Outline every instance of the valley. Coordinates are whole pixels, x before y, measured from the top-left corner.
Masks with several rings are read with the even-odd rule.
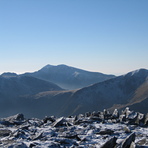
[[[140,69],[117,77],[109,78],[107,81],[106,79],[99,82],[96,81],[94,84],[86,85],[82,88],[73,89],[73,90],[64,89],[60,87],[52,82],[38,78],[34,77],[33,74],[26,74],[18,75],[9,73],[5,73],[0,76],[0,116],[3,117],[8,116],[19,113],[22,113],[26,115],[26,117],[33,117],[42,118],[47,115],[64,116],[75,115],[89,111],[93,112],[94,111],[102,110],[105,108],[112,111],[116,108],[121,110],[129,106],[133,109],[140,112],[144,113],[148,112],[147,104],[148,100],[148,70],[144,69]],[[53,66],[49,66],[44,67],[44,72],[47,76],[49,69]],[[66,75],[70,73],[70,72],[63,70],[62,73]],[[66,85],[73,85],[70,80],[69,84],[66,81]],[[73,70],[78,70],[75,68],[69,68]],[[57,81],[60,79],[60,84],[61,80],[61,76]],[[69,69],[68,65],[65,67]],[[82,69],[78,71],[83,71]],[[56,67],[62,67],[61,66]],[[72,72],[75,73],[75,71]]]

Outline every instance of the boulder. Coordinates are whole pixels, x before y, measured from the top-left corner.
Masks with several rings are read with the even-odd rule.
[[[121,148],[130,148],[130,147],[133,141],[134,142],[135,141],[135,137],[136,137],[135,133],[130,134],[127,138],[125,138],[121,145]]]
[[[64,117],[62,117],[58,119],[53,123],[53,127],[66,126],[68,122],[67,121]]]
[[[20,124],[24,123],[24,121],[25,119],[23,114],[16,114],[16,115],[5,118],[1,119],[0,123],[7,126],[14,125],[22,125]]]
[[[119,121],[121,122],[125,122],[126,120],[126,116],[123,114],[119,116]]]
[[[11,135],[9,134],[12,133],[11,131],[7,129],[2,129],[4,128],[1,129],[0,127],[0,137],[3,137]]]
[[[136,112],[132,111],[133,112],[130,112],[128,116],[126,118],[128,119],[128,123],[131,124],[136,124],[137,119],[138,121],[138,115],[140,115]]]
[[[114,148],[116,146],[116,142],[117,138],[116,137],[112,137],[114,138],[109,139],[106,143],[101,146],[101,148]]]
[[[28,148],[26,144],[22,142],[17,142],[19,143],[13,144],[8,146],[8,148]]]
[[[148,112],[145,117],[144,125],[148,126]]]
[[[126,107],[124,111],[122,111],[122,115],[123,113],[127,118],[128,116],[131,112],[129,109],[129,107]]]
[[[115,132],[113,130],[109,129],[103,129],[105,130],[101,130],[97,133],[101,135],[107,135],[105,134],[110,135],[111,135]]]
[[[55,117],[53,116],[49,116],[51,117],[45,117],[43,120],[44,123],[47,123],[49,121],[53,122],[52,123],[56,121]]]
[[[112,115],[112,119],[115,119],[119,118],[119,113],[117,109],[115,109]]]
[[[144,125],[145,115],[140,113],[138,113],[138,117],[136,121],[135,122],[137,125],[142,126]]]

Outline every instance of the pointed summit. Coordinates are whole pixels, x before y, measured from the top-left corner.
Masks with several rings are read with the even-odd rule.
[[[46,70],[54,66],[52,65],[48,64],[41,69],[42,70]]]
[[[139,70],[135,70],[126,74],[126,75],[123,76],[127,77],[131,77],[144,78],[145,76],[145,79],[148,75],[148,70],[146,69],[137,69]]]

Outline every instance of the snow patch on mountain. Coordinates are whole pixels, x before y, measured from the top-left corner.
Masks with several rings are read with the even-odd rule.
[[[75,76],[73,77],[77,77],[80,73],[76,71],[75,71],[73,75]]]

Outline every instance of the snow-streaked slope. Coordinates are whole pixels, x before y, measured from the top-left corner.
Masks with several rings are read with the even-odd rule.
[[[75,109],[76,108],[77,108],[73,113],[85,112],[87,110],[91,111],[99,109],[100,110],[104,109],[105,108],[111,108],[113,105],[118,104],[122,104],[120,105],[126,104],[124,105],[131,103],[135,103],[135,98],[139,98],[139,102],[142,98],[143,100],[146,99],[148,97],[148,93],[147,92],[148,88],[147,85],[145,86],[148,82],[148,70],[142,69],[139,70],[134,72],[131,72],[125,75],[96,84],[93,85],[79,90],[73,94],[71,103],[68,105],[75,104],[77,101]],[[142,92],[141,90],[139,93],[140,88],[141,88],[144,84],[146,90]],[[136,93],[139,92],[138,94]],[[141,91],[141,95],[140,93]]]
[[[52,82],[56,84],[65,89],[76,89],[80,88],[96,83],[109,79],[115,77],[114,75],[108,75],[101,73],[95,72],[91,72],[87,71],[72,67],[65,65],[60,65],[54,66],[50,65],[46,65],[46,66],[39,70],[39,71],[32,73],[27,73],[24,75],[30,75],[44,80]]]
[[[32,114],[34,116],[38,117],[42,117],[49,114],[51,115],[62,116],[73,115],[90,111],[95,111],[102,110],[105,108],[109,108],[112,110],[115,108],[123,109],[122,108],[130,105],[130,106],[135,104],[135,106],[138,102],[142,104],[141,105],[137,107],[133,108],[137,111],[140,110],[140,106],[143,105],[143,106],[147,104],[144,103],[148,97],[147,89],[148,75],[148,70],[140,69],[139,71],[135,72],[131,72],[125,75],[124,75],[108,80],[81,89],[70,91],[50,91],[42,92],[38,94],[32,96],[27,97],[28,100],[32,100],[32,101],[34,105],[30,105],[30,106],[29,110],[33,109]],[[142,110],[142,112],[148,112],[148,108],[145,107],[145,110]],[[43,108],[39,111],[38,109],[39,107]]]
[[[50,91],[41,91],[38,93],[17,98],[17,101],[15,105],[10,104],[7,108],[7,113],[13,110],[13,114],[20,112],[24,113],[28,117],[35,117],[42,118],[46,115],[50,115],[63,116],[73,115],[93,111],[103,110],[104,108],[113,110],[115,108],[121,109],[127,106],[131,106],[135,111],[139,111],[144,113],[148,112],[148,108],[146,107],[148,95],[148,70],[142,69],[111,79],[80,89],[68,91],[56,91],[58,90]],[[144,107],[146,109],[139,110]],[[14,110],[14,106],[15,107],[15,113]],[[7,115],[12,115],[11,113]],[[3,109],[5,108],[1,108],[1,110]]]

